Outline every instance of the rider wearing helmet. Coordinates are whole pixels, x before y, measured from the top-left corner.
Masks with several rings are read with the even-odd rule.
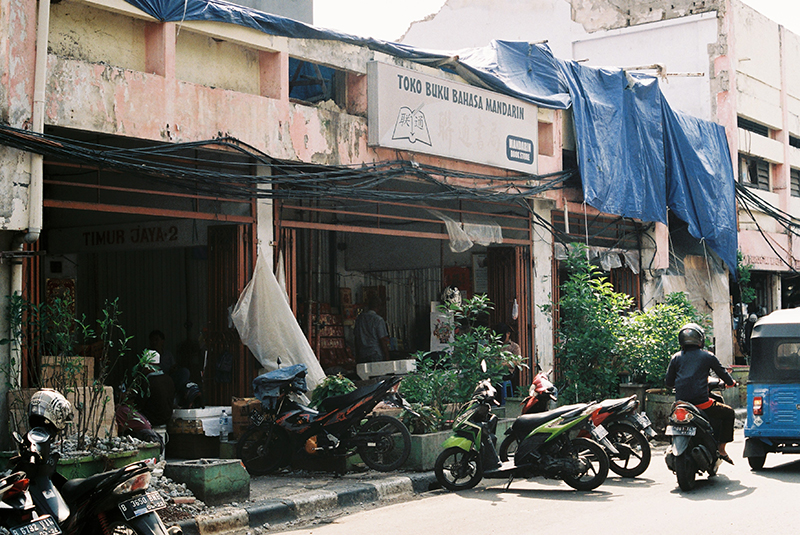
[[[705,340],[705,333],[702,327],[695,323],[688,323],[682,327],[678,335],[681,351],[673,355],[668,367],[666,377],[666,386],[675,388],[676,400],[689,402],[705,412],[709,418],[720,421],[719,427],[716,431],[720,458],[733,465],[733,462],[726,452],[726,443],[733,441],[735,413],[731,407],[709,398],[708,387],[708,377],[711,370],[729,386],[734,386],[736,383],[714,354],[704,350]]]
[[[55,390],[47,388],[44,388],[33,394],[29,404],[28,415],[29,424],[31,428],[42,426],[52,426],[61,431],[65,428],[68,422],[72,420],[73,414],[71,404],[62,394]]]

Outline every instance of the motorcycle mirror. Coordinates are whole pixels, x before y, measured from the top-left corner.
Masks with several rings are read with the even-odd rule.
[[[485,359],[482,359],[481,362],[481,369],[483,373],[486,373],[488,369]]]

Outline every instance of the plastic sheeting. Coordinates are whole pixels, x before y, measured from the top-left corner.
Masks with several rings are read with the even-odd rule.
[[[735,278],[737,242],[734,170],[721,125],[673,112],[661,93],[656,78],[615,69],[599,69],[555,58],[547,45],[495,40],[487,47],[451,52],[436,52],[317,28],[300,22],[217,0],[125,0],[161,21],[205,20],[226,22],[250,27],[269,34],[297,38],[336,40],[363,46],[388,54],[455,72],[472,84],[513,96],[546,108],[567,109],[572,105],[579,162],[585,201],[602,212],[649,221],[667,222],[667,206],[689,224],[689,231],[696,238],[703,240],[722,258]]]
[[[278,359],[281,367],[293,364],[304,364],[307,369],[306,381],[311,390],[324,380],[325,374],[312,350],[293,313],[276,278],[265,262],[264,255],[259,254],[253,277],[244,289],[231,315],[234,324],[242,341],[269,372],[279,368]]]
[[[464,216],[464,221],[461,223],[438,211],[434,210],[429,210],[430,213],[444,222],[450,240],[449,245],[452,252],[459,253],[467,251],[476,243],[480,245],[487,246],[493,243],[503,244],[502,229],[497,222],[490,220],[480,220],[474,217]]]

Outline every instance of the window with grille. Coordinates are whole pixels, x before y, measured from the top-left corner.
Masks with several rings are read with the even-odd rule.
[[[770,187],[770,164],[766,161],[752,156],[740,155],[739,162],[739,182],[747,186],[763,190],[769,191]]]
[[[800,170],[796,169],[791,169],[790,174],[790,188],[791,196],[800,197]]]

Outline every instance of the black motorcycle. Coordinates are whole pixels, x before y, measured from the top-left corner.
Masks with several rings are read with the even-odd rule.
[[[405,425],[398,419],[387,415],[371,415],[373,409],[381,402],[411,410],[410,406],[396,391],[401,378],[393,377],[357,389],[349,393],[324,399],[319,411],[302,404],[296,396],[307,391],[305,378],[306,367],[300,363],[261,375],[253,381],[255,395],[262,401],[262,410],[251,412],[251,426],[237,442],[237,454],[250,474],[259,475],[269,473],[303,458],[316,457],[343,458],[357,453],[368,467],[380,471],[391,471],[400,467],[409,457],[411,446],[411,436]]]
[[[21,473],[28,482],[27,490],[34,506],[33,512],[36,516],[35,526],[18,531],[10,530],[13,535],[43,534],[98,535],[133,533],[141,535],[157,535],[178,534],[182,532],[179,526],[165,527],[156,511],[167,506],[158,492],[147,492],[152,473],[145,462],[137,462],[120,469],[97,474],[84,479],[67,479],[57,472],[59,453],[53,449],[55,440],[60,430],[47,419],[34,418],[29,414],[30,423],[35,426],[22,436],[15,432],[13,436],[18,446],[18,454],[9,460],[9,469],[15,473]],[[63,404],[62,412],[71,411],[69,404],[59,393],[48,389],[47,394]]]
[[[715,476],[722,460],[718,452],[718,443],[714,435],[714,429],[712,423],[703,411],[689,402],[677,401],[673,405],[666,429],[665,434],[671,438],[671,443],[666,452],[665,459],[668,468],[676,474],[679,487],[684,491],[689,491],[695,488],[697,474],[708,473],[709,478]],[[722,395],[711,390],[724,387],[722,380],[709,378],[709,398],[723,403]]]
[[[37,510],[29,491],[30,481],[23,472],[18,471],[7,475],[0,480],[0,535],[55,534],[62,533],[56,521],[49,515],[43,515]]]

